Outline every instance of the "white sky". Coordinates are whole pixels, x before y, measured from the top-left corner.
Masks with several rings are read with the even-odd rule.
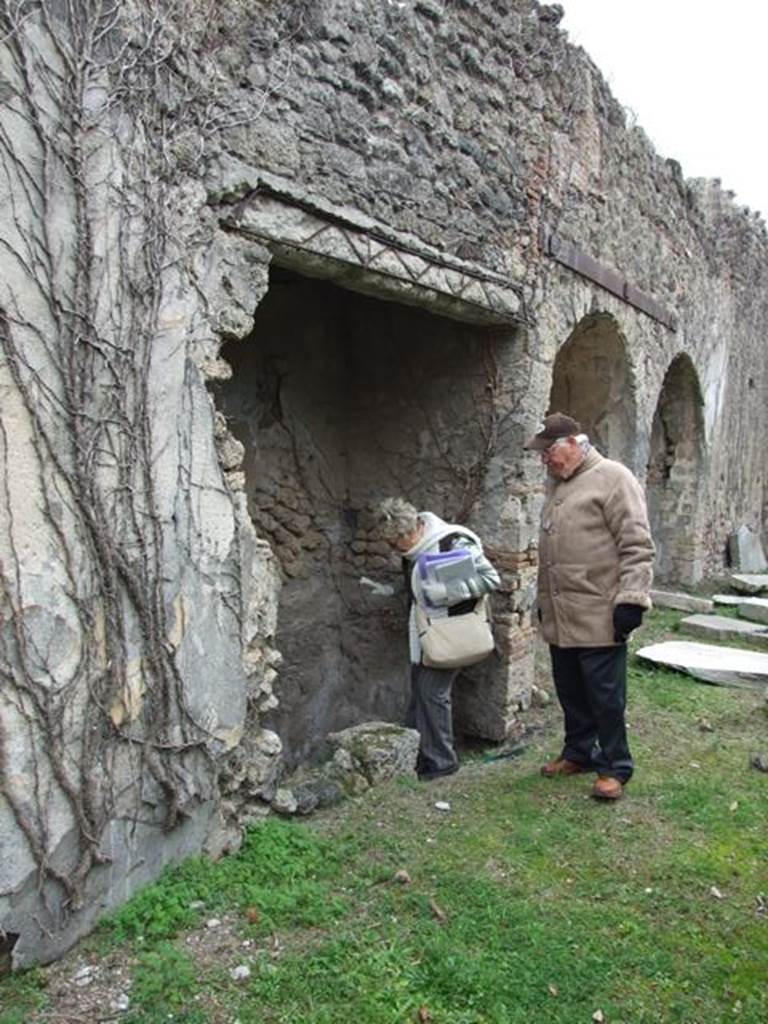
[[[568,32],[570,40],[586,50],[603,73],[619,103],[632,111],[661,156],[677,159],[685,177],[719,178],[724,188],[736,192],[736,202],[761,212],[768,221],[768,0],[561,0],[566,14],[559,26]]]

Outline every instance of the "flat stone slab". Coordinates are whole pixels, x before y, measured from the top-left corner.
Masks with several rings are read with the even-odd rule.
[[[678,592],[669,592],[658,590],[650,590],[650,597],[655,607],[662,607],[691,612],[712,612],[714,605],[712,600]]]
[[[745,619],[768,626],[768,599],[758,598],[748,598],[740,602],[738,606],[738,614]]]
[[[670,641],[644,647],[637,651],[637,656],[643,660],[684,672],[707,683],[743,688],[762,689],[768,686],[768,654],[687,641]]]
[[[712,598],[714,605],[733,606],[737,606],[745,601],[744,595],[732,594],[715,594]]]
[[[743,525],[729,537],[728,543],[730,558],[730,564],[739,571],[749,573],[765,573],[768,568],[768,564],[759,534],[753,532],[745,525]]]
[[[751,594],[757,594],[768,589],[768,574],[751,574],[735,573],[730,576],[731,586],[740,593]]]
[[[696,614],[682,619],[679,626],[683,632],[715,639],[727,640],[734,639],[748,640],[758,645],[768,647],[768,628],[759,624],[717,615]]]

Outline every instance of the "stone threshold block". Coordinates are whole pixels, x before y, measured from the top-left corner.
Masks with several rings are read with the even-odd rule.
[[[656,590],[650,590],[650,596],[654,606],[692,612],[711,612],[714,606],[713,601],[709,599],[699,597],[685,593]]]
[[[768,589],[768,574],[741,574],[733,573],[730,578],[732,588],[739,593],[750,594],[757,594]]]
[[[651,663],[683,672],[697,679],[711,684],[761,690],[768,686],[768,655],[757,652],[684,641],[670,641],[647,646],[637,651],[638,658]]]
[[[680,627],[682,631],[693,635],[704,636],[714,640],[728,640],[735,639],[746,640],[757,645],[768,647],[768,628],[758,624],[716,615],[695,614],[681,620]]]
[[[756,598],[748,598],[740,602],[738,606],[738,615],[745,619],[768,626],[768,599]]]

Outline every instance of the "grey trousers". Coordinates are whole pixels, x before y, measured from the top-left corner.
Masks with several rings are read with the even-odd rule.
[[[458,768],[458,759],[454,749],[451,694],[453,682],[458,674],[459,669],[436,669],[418,665],[411,665],[411,690],[405,724],[419,732],[421,739],[417,768],[418,774],[450,774]]]

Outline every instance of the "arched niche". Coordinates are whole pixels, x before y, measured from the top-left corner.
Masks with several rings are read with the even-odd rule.
[[[663,581],[689,583],[697,581],[703,574],[703,557],[701,532],[697,518],[699,485],[703,475],[704,445],[703,402],[697,373],[689,357],[681,353],[674,359],[667,371],[662,385],[653,420],[646,480],[649,515],[654,539],[657,547],[656,576]]]
[[[592,314],[582,319],[559,350],[554,365],[549,410],[567,413],[576,419],[602,454],[634,466],[636,406],[634,385],[626,353],[626,344],[615,319],[610,314]]]

